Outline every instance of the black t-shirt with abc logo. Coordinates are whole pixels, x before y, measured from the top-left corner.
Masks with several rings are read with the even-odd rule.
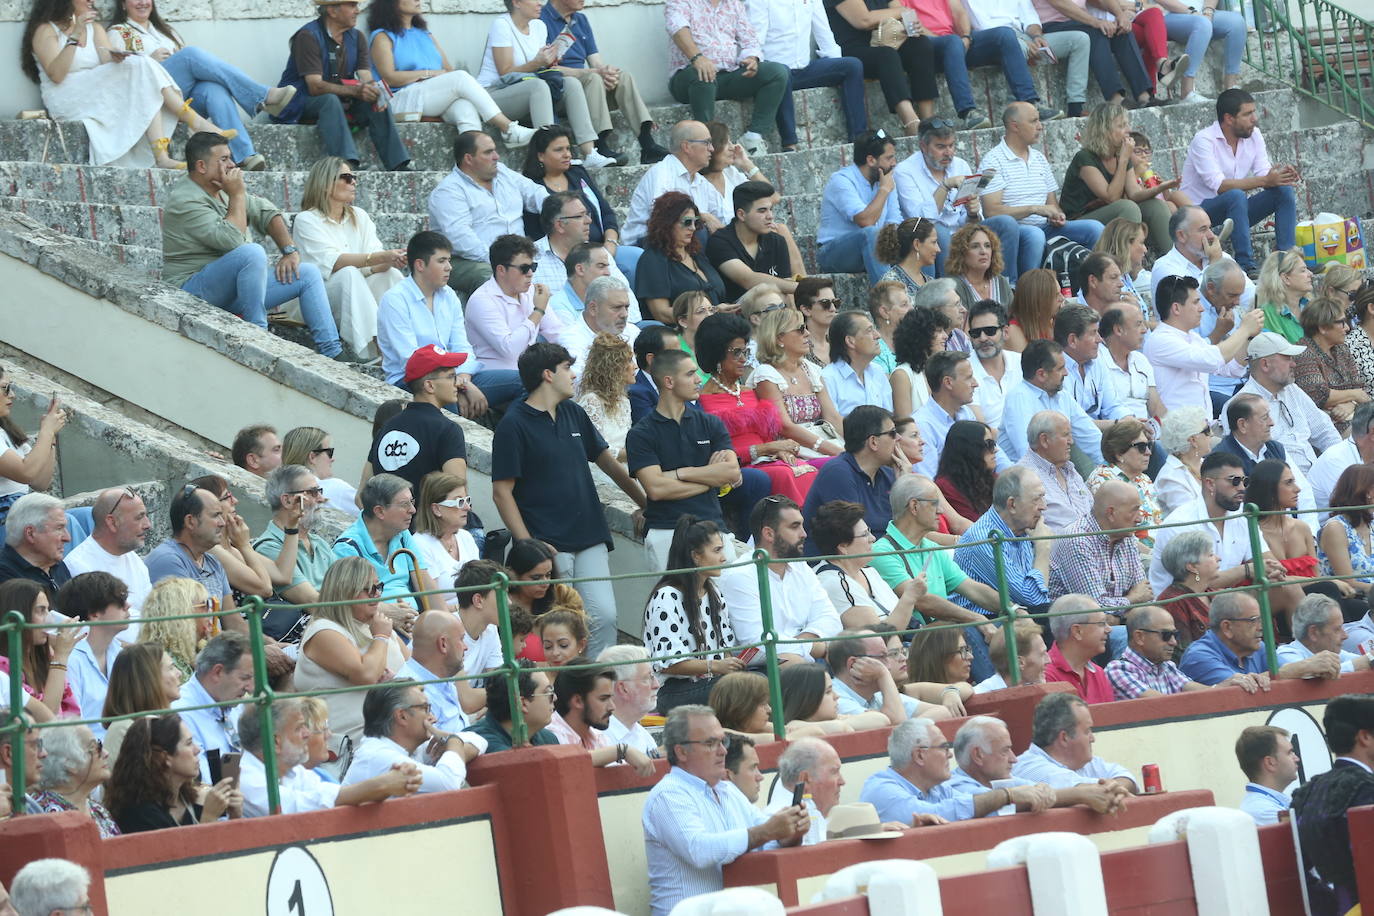
[[[411,482],[414,498],[418,500],[421,480],[427,474],[441,469],[446,462],[455,458],[466,459],[465,439],[461,427],[434,405],[422,403],[412,403],[386,424],[372,446],[368,458],[374,473],[392,473]]]

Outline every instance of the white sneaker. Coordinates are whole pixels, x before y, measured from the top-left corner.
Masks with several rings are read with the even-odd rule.
[[[598,151],[593,151],[583,156],[582,161],[583,166],[590,170],[603,168],[609,166],[613,166],[617,164],[615,159],[601,155]]]
[[[535,130],[512,121],[507,130],[501,132],[501,138],[508,149],[520,148],[528,145],[535,133]]]
[[[761,136],[754,134],[753,135],[746,133],[740,137],[738,141],[746,153],[751,159],[758,156],[767,154],[768,150],[765,142]]]
[[[1188,95],[1181,99],[1182,103],[1186,104],[1207,103],[1211,103],[1215,101],[1214,99],[1207,97],[1193,89]]]

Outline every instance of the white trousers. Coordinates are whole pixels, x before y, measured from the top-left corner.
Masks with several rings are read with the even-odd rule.
[[[394,113],[417,112],[426,117],[442,117],[444,121],[453,125],[460,131],[480,130],[485,122],[502,112],[499,106],[473,76],[463,70],[454,70],[432,78],[410,84],[395,92],[391,104]]]

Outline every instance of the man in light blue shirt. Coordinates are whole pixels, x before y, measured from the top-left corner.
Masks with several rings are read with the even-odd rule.
[[[925,449],[922,460],[913,468],[916,473],[934,478],[948,433],[954,423],[961,420],[977,421],[970,405],[974,400],[979,383],[975,378],[969,354],[959,351],[941,351],[932,355],[928,361],[925,372],[931,393],[930,397],[915,413],[914,418],[920,430]],[[999,447],[996,461],[997,471],[1003,470],[1011,464],[1006,455]]]
[[[471,722],[463,708],[454,682],[424,683],[444,678],[451,678],[463,674],[466,649],[462,623],[458,616],[447,610],[431,610],[423,613],[416,619],[411,642],[412,654],[396,677],[413,679],[421,684],[436,720],[435,727],[444,732],[455,733],[465,731]]]
[[[467,355],[458,378],[460,410],[471,405],[475,398],[483,398],[492,407],[501,407],[524,393],[517,372],[510,370],[487,370],[474,353],[468,339],[462,308],[456,294],[448,285],[452,267],[452,242],[440,233],[422,230],[410,239],[406,253],[411,275],[391,288],[379,301],[377,337],[383,360],[383,371],[388,382],[402,387],[407,360],[421,347],[435,345],[450,353],[462,353]]]
[[[487,254],[494,239],[507,234],[524,235],[523,218],[526,212],[537,214],[549,191],[544,187],[502,165],[494,140],[484,132],[475,130],[462,132],[454,144],[455,168],[434,188],[428,199],[429,225],[446,236],[453,242],[454,270],[448,281],[456,291],[468,296],[492,276]]]
[[[67,660],[67,683],[77,701],[82,718],[99,717],[102,713],[114,660],[125,644],[119,637],[126,629],[129,617],[128,587],[119,579],[103,570],[78,574],[67,582],[56,595],[53,606],[60,608],[67,617],[91,622],[86,637],[75,644]],[[92,722],[89,727],[96,738],[103,738],[106,730],[99,722]]]
[[[995,589],[998,585],[993,546],[984,542],[995,532],[1007,541],[1001,550],[1010,600],[1034,612],[1046,610],[1050,602],[1048,591],[1049,567],[1052,545],[1056,542],[1049,540],[1019,540],[1033,534],[1046,535],[1051,532],[1041,524],[1047,500],[1044,484],[1032,469],[1017,465],[999,475],[994,485],[992,507],[961,536],[953,560],[966,575]],[[984,614],[989,613],[960,595],[953,595],[951,601]]]
[[[1239,674],[1249,675],[1260,689],[1268,690],[1270,680],[1264,650],[1262,621],[1258,604],[1249,593],[1225,592],[1212,599],[1209,609],[1209,630],[1187,648],[1179,664],[1180,670],[1195,681],[1210,686],[1229,680]],[[1340,675],[1340,658],[1336,653],[1324,651],[1304,659],[1281,664],[1276,676],[1280,679],[1301,679],[1311,677],[1334,679]]]
[[[895,144],[891,136],[881,129],[863,133],[855,141],[852,163],[831,175],[824,189],[818,232],[818,267],[822,273],[851,273],[867,271],[869,285],[876,283],[887,267],[876,260],[875,247],[876,235],[883,225],[901,221],[892,172],[896,164]]]
[[[1013,765],[1012,776],[1045,783],[1058,790],[1093,784],[1104,786],[1115,802],[1108,813],[1124,809],[1127,797],[1138,793],[1137,784],[1124,767],[1093,755],[1092,717],[1089,705],[1076,693],[1053,693],[1045,696],[1036,706],[1032,724],[1032,743]]]
[[[1040,411],[1051,410],[1062,414],[1069,419],[1075,443],[1095,464],[1103,464],[1100,446],[1101,430],[1065,386],[1067,370],[1062,347],[1054,341],[1038,339],[1029,342],[1021,357],[1022,382],[1011,387],[1005,399],[999,444],[1012,461],[1019,460],[1028,449],[1027,427],[1031,418]]]
[[[831,362],[821,371],[825,387],[841,416],[845,416],[857,407],[866,404],[892,411],[892,390],[888,375],[876,361],[881,346],[881,338],[867,312],[852,310],[839,313],[833,320],[828,335],[831,346]]]
[[[767,817],[726,777],[725,760],[729,740],[710,706],[684,705],[671,709],[663,730],[663,748],[672,769],[651,789],[642,813],[652,916],[666,916],[677,903],[691,896],[723,889],[722,867],[751,849],[798,845],[810,828],[810,820],[803,806],[790,806]]]
[[[1062,349],[1066,373],[1064,387],[1102,431],[1109,428],[1114,421],[1129,416],[1128,410],[1117,394],[1117,390],[1107,377],[1105,365],[1100,358],[1099,314],[1091,306],[1076,304],[1067,304],[1059,310],[1054,322],[1054,339]]]
[[[855,715],[868,711],[880,711],[886,715],[894,726],[920,712],[932,719],[950,717],[950,712],[942,707],[924,703],[901,692],[885,662],[886,647],[882,637],[868,631],[846,631],[837,635],[845,638],[830,642],[826,658],[832,672],[832,683],[839,715]]]
[[[212,785],[206,752],[213,749],[223,754],[240,752],[242,748],[236,730],[242,706],[197,709],[192,708],[241,699],[253,687],[253,663],[246,636],[227,631],[211,639],[197,657],[195,675],[183,685],[180,697],[172,703],[172,709],[179,712],[200,750],[201,782]]]
[[[1290,810],[1291,799],[1284,790],[1298,778],[1300,760],[1292,744],[1289,732],[1281,727],[1267,726],[1247,726],[1239,735],[1235,748],[1238,763],[1248,779],[1239,808],[1253,818],[1258,826],[1279,823],[1279,813]]]
[[[1321,594],[1311,594],[1304,597],[1295,608],[1292,619],[1293,641],[1278,647],[1276,655],[1281,665],[1293,662],[1301,662],[1319,655],[1337,655],[1340,661],[1339,669],[1341,674],[1370,670],[1370,656],[1342,650],[1342,643],[1346,636],[1341,608],[1332,598]]]
[[[859,799],[874,805],[882,821],[906,824],[930,823],[929,815],[936,815],[938,823],[982,817],[1009,803],[1010,791],[986,791],[971,795],[960,792],[949,784],[952,745],[930,718],[917,717],[905,721],[891,732],[888,744],[890,767],[866,778]]]

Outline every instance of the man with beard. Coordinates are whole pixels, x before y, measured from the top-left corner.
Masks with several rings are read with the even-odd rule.
[[[1257,395],[1269,406],[1272,421],[1271,438],[1283,445],[1290,465],[1304,475],[1308,474],[1317,459],[1317,454],[1341,443],[1342,438],[1328,414],[1316,406],[1309,395],[1294,383],[1294,357],[1303,353],[1302,348],[1290,345],[1282,336],[1273,332],[1262,332],[1248,343],[1250,378],[1237,392],[1237,397],[1247,393]]]
[[[311,605],[317,601],[324,576],[335,558],[331,543],[312,529],[318,507],[324,502],[323,491],[313,473],[301,465],[284,465],[271,472],[266,479],[266,496],[274,515],[266,528],[253,543],[254,550],[276,563],[278,571],[290,576],[290,584],[276,589],[272,600],[298,605]],[[304,612],[275,611],[263,616],[264,633],[279,641],[297,629],[297,624],[309,616]]]
[[[615,708],[614,687],[617,677],[613,668],[559,671],[555,680],[555,711],[548,728],[562,744],[577,746],[591,752],[591,760],[594,767],[628,762],[643,777],[652,776],[655,764],[641,749],[625,743],[614,743],[607,732]],[[591,658],[580,657],[570,661],[570,666],[591,664]]]
[[[360,805],[413,794],[420,789],[421,777],[419,768],[412,762],[398,762],[378,776],[346,787],[324,780],[313,770],[307,768],[309,732],[300,698],[273,701],[270,712],[275,750],[281,814],[290,814],[348,805]],[[239,722],[239,734],[244,748],[239,779],[245,818],[270,815],[263,755],[263,709],[256,705],[247,705]]]
[[[818,235],[818,266],[821,273],[852,273],[866,270],[870,284],[876,283],[887,267],[876,260],[875,246],[876,235],[883,225],[902,221],[892,172],[896,165],[896,152],[893,138],[883,130],[862,133],[855,141],[852,163],[832,174],[824,188]]]
[[[984,421],[995,430],[1001,428],[1005,396],[1021,379],[1021,353],[1005,349],[1005,329],[1009,322],[1004,307],[992,300],[983,300],[974,304],[968,313],[968,332],[973,350],[970,364],[977,387],[975,393],[975,403],[982,409]]]
[[[1072,431],[1074,443],[1098,464],[1103,463],[1100,447],[1101,431],[1064,383],[1068,372],[1062,345],[1054,341],[1038,339],[1030,341],[1021,355],[1022,384],[1013,386],[1005,399],[999,444],[1011,461],[1018,461],[1029,450],[1028,429],[1031,418],[1037,413],[1047,410],[1058,412],[1068,419]]]
[[[1296,205],[1294,186],[1300,178],[1296,166],[1271,164],[1263,137],[1257,126],[1257,109],[1252,95],[1237,87],[1222,92],[1216,100],[1217,122],[1199,131],[1190,142],[1182,174],[1182,192],[1200,205],[1214,225],[1229,217],[1239,231],[1232,236],[1237,263],[1250,274],[1256,270],[1249,229],[1273,214],[1276,228],[1276,250],[1289,250],[1295,245]]]
[[[643,646],[618,645],[609,647],[599,654],[596,660],[602,664],[615,665],[616,679],[613,690],[615,707],[605,732],[613,742],[626,744],[639,749],[651,757],[662,756],[657,742],[641,723],[643,717],[655,712],[660,681],[648,661],[648,652]]]
[[[768,572],[774,625],[779,639],[824,639],[837,635],[842,629],[841,620],[814,571],[805,563],[774,562],[769,565]],[[806,533],[802,512],[795,502],[786,497],[774,495],[761,500],[751,513],[750,526],[756,546],[778,561],[802,557]],[[757,572],[751,564],[723,570],[719,580],[721,592],[738,644],[745,645],[758,642],[762,634],[762,619]],[[798,662],[823,658],[828,646],[823,641],[787,647],[793,651],[779,653],[779,660]]]
[[[135,618],[151,586],[148,570],[139,556],[152,526],[144,500],[129,487],[119,487],[101,491],[92,508],[93,529],[89,537],[71,549],[63,560],[72,576],[95,571],[109,572],[127,586],[131,618]],[[136,620],[131,619],[130,628],[123,633],[122,641],[130,643],[137,641],[138,627]]]

